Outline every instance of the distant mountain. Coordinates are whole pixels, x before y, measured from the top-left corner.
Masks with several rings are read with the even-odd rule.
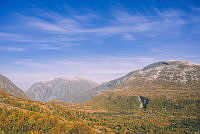
[[[152,90],[159,89],[164,90],[175,89],[173,90],[180,89],[200,89],[200,65],[191,63],[190,62],[174,60],[170,60],[166,61],[163,61],[154,63],[147,66],[142,69],[134,71],[131,72],[124,76],[114,80],[105,83],[95,88],[88,91],[82,95],[81,100],[78,101],[84,101],[89,100],[104,91],[115,88],[131,89],[132,90],[137,89]]]
[[[16,86],[13,82],[6,77],[0,74],[0,90],[4,91],[13,95],[18,96],[16,97],[28,98],[23,91]]]
[[[45,82],[38,82],[32,85],[26,92],[32,99],[45,102],[56,99],[57,100],[59,100],[67,102],[77,102],[76,100],[77,96],[82,97],[81,95],[85,92],[92,88],[93,88],[99,85],[95,82],[90,80],[88,80],[81,78],[77,77],[72,79],[62,78],[57,78],[53,80]]]

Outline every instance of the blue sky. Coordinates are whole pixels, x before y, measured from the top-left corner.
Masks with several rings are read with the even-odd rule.
[[[185,60],[200,64],[200,0],[170,0],[166,1],[160,0],[47,0],[0,0],[0,73],[6,75],[21,88],[25,90],[34,82],[48,80],[58,77],[73,77],[78,76],[94,80],[98,82],[104,82],[121,76],[133,70],[138,69],[146,65],[156,61],[172,59],[179,60]]]

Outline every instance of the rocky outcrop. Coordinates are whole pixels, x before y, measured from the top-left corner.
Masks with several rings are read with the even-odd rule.
[[[139,108],[143,108],[146,109],[147,107],[148,102],[149,104],[149,99],[146,97],[142,96],[138,96],[138,100],[140,103],[140,104]]]

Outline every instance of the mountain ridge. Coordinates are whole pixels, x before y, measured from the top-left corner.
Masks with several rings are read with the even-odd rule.
[[[75,133],[86,134],[103,133],[107,134],[116,133],[153,133],[157,134],[164,133],[176,133],[181,134],[186,133],[197,132],[200,130],[199,126],[200,96],[200,87],[199,83],[200,77],[200,66],[198,65],[180,61],[163,61],[148,65],[141,69],[133,71],[124,76],[104,84],[104,88],[98,88],[103,86],[101,85],[96,88],[100,90],[89,89],[94,92],[84,91],[84,94],[89,93],[87,97],[89,96],[88,100],[80,103],[75,103],[65,102],[56,99],[46,102],[42,102],[19,98],[0,91],[0,133],[31,133],[32,131],[36,133],[62,133]],[[56,79],[55,83],[61,83],[67,80]],[[51,83],[48,85],[55,85]]]
[[[18,97],[24,98],[28,98],[30,97],[26,96],[26,94],[19,88],[9,79],[5,76],[1,74],[0,75],[0,90],[7,92]]]
[[[37,100],[46,102],[51,100],[56,99],[64,101],[74,102],[75,100],[73,99],[76,94],[80,94],[81,96],[81,93],[89,89],[97,86],[98,85],[96,82],[89,80],[83,78],[77,77],[71,79],[67,78],[60,78],[60,77],[49,81],[41,82],[37,82],[32,85],[26,92],[31,98]]]
[[[137,89],[143,89],[147,88],[152,89],[165,89],[168,85],[170,89],[183,88],[193,89],[192,88],[200,89],[200,65],[185,61],[179,60],[165,60],[167,61],[162,61],[153,63],[146,66],[141,69],[129,72],[129,73],[121,77],[102,84],[99,86],[93,89],[91,89],[84,94],[86,98],[83,98],[79,101],[86,101],[91,99],[96,96],[100,93],[104,91],[119,87]]]

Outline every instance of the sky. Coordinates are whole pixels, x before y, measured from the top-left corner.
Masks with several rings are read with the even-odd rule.
[[[93,80],[99,83],[105,82],[122,76],[135,69],[139,69],[151,63],[164,60],[184,60],[200,64],[200,1],[198,0],[101,0],[19,0],[0,0],[0,73],[6,76],[10,79],[19,87],[26,91],[34,82],[51,80],[57,77],[64,77],[68,78],[77,77],[81,77]]]

